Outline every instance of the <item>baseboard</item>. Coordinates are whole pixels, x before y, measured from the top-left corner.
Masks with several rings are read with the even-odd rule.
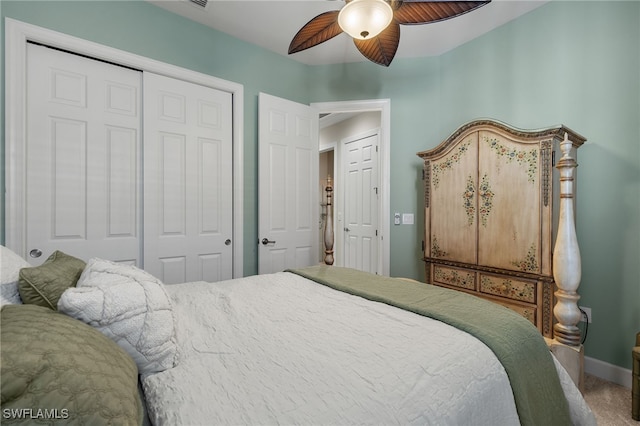
[[[584,369],[585,373],[589,374],[625,387],[631,390],[632,384],[632,371],[597,359],[585,356],[584,361]]]

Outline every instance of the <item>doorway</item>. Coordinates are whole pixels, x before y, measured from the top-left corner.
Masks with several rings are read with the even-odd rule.
[[[384,99],[370,100],[312,103],[311,105],[316,108],[320,115],[320,127],[322,135],[322,129],[340,122],[353,119],[357,120],[359,116],[376,116],[379,129],[379,135],[378,162],[379,166],[377,194],[379,202],[377,210],[378,232],[378,244],[376,268],[376,273],[389,276],[390,266],[389,210],[390,196],[389,192],[390,180],[390,100]],[[334,151],[334,158],[333,165],[334,169],[333,218],[335,241],[334,248],[336,261],[335,265],[344,267],[344,241],[343,237],[344,227],[342,220],[343,211],[340,203],[342,199],[339,166],[338,146],[340,142],[339,138],[326,138],[320,137],[320,153]],[[372,129],[374,125],[363,123],[355,133],[363,133],[368,129]],[[327,178],[321,174],[320,181]],[[324,247],[320,247],[323,252]]]

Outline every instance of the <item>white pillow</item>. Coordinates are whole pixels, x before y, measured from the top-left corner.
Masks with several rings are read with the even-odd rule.
[[[58,303],[58,310],[96,328],[113,340],[133,357],[141,374],[161,371],[174,367],[177,363],[178,348],[177,348],[174,316],[171,302],[162,282],[146,272],[130,265],[120,264],[101,259],[93,258],[87,264],[75,287],[70,288],[63,293]]]
[[[21,304],[22,302],[18,290],[18,282],[20,269],[31,266],[27,261],[5,246],[0,245],[0,306],[7,304]]]

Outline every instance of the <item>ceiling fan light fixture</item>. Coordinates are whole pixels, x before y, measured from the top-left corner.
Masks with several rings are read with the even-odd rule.
[[[338,18],[338,23],[342,30],[347,33],[353,38],[363,40],[370,39],[378,35],[390,24],[393,19],[393,11],[390,5],[384,0],[352,0],[345,5],[340,11]]]

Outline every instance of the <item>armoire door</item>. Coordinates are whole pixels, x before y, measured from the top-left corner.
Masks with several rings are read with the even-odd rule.
[[[542,181],[539,143],[525,143],[493,131],[479,131],[479,162],[478,185],[479,224],[478,231],[478,264],[531,273],[541,273],[541,189]],[[515,213],[513,206],[520,206]]]
[[[426,216],[426,252],[429,257],[469,263],[477,263],[477,232],[478,220],[481,215],[480,208],[477,204],[478,193],[477,184],[477,132],[468,134],[461,143],[451,148],[441,157],[430,162],[430,181],[429,200],[426,206],[431,211]]]
[[[166,283],[175,283],[200,280],[213,282],[232,278],[232,223],[232,97],[230,93],[151,73],[144,72],[144,83],[144,261],[145,269]]]
[[[140,192],[141,88],[141,72],[33,44],[27,44],[27,124],[26,157],[26,250],[30,264],[39,265],[56,249],[81,258],[100,257],[141,266]]]

